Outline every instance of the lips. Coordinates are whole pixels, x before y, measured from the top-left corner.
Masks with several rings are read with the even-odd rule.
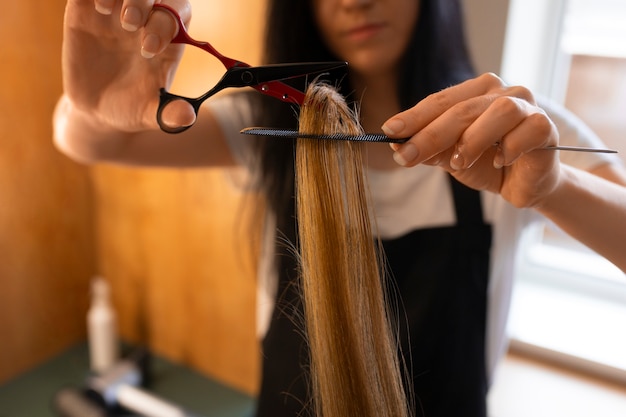
[[[379,23],[368,23],[361,25],[357,26],[345,32],[345,37],[350,40],[356,42],[364,42],[369,40],[373,38],[379,34],[383,29],[386,25]]]

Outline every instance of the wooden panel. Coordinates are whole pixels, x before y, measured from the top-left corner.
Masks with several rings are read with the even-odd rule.
[[[98,247],[101,273],[112,282],[114,301],[119,316],[121,333],[126,340],[146,342],[157,352],[175,361],[189,365],[232,386],[253,394],[256,390],[259,371],[259,356],[254,324],[255,302],[255,267],[247,242],[250,238],[240,208],[248,196],[233,187],[225,171],[217,169],[177,171],[105,167],[95,169]],[[192,1],[194,16],[189,32],[198,40],[207,40],[224,54],[254,64],[258,63],[263,3],[238,0],[227,2],[204,2]],[[212,71],[224,71],[217,60],[196,53],[186,54],[171,90],[181,93],[191,91],[197,84],[206,85]],[[207,71],[205,63],[218,65]]]
[[[177,362],[187,364],[230,385],[250,393],[255,393],[258,375],[258,349],[254,328],[255,290],[255,268],[245,221],[242,217],[241,204],[249,197],[234,189],[220,170],[183,171],[178,172],[101,167],[96,170],[96,182],[98,214],[99,255],[103,274],[111,281],[122,337],[129,341],[146,343],[156,352]]]
[[[48,2],[8,2],[0,16],[0,34],[4,40],[20,39],[20,43],[3,42],[1,61],[11,64],[0,67],[4,84],[0,92],[0,126],[2,146],[0,166],[0,383],[84,338],[84,319],[87,306],[89,280],[96,272],[105,276],[112,284],[122,337],[130,341],[147,342],[156,352],[193,367],[232,386],[254,393],[259,372],[257,343],[254,330],[255,265],[245,241],[249,239],[239,208],[248,196],[240,193],[220,170],[166,171],[109,167],[85,168],[72,162],[52,148],[50,115],[61,92],[60,53],[64,1]],[[226,54],[258,64],[263,2],[234,1],[226,2],[193,2],[195,12],[192,34],[199,39],[208,39]],[[200,83],[207,73],[190,61],[182,66],[177,82]]]
[[[52,147],[51,114],[61,91],[60,54],[64,1],[54,0],[46,2],[5,2],[0,17],[0,37],[3,41],[0,50],[2,88],[0,94],[0,384],[84,338],[89,278],[95,270],[93,247],[91,193],[88,170],[70,161]]]

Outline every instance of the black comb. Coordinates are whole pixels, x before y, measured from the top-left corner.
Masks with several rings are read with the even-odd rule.
[[[249,135],[273,137],[277,138],[294,139],[300,138],[307,139],[336,140],[346,140],[351,141],[374,142],[399,143],[407,142],[408,138],[397,139],[391,138],[383,134],[369,133],[365,133],[357,135],[348,135],[339,133],[333,134],[313,134],[301,133],[296,130],[292,130],[258,127],[249,127],[240,131],[240,133]]]

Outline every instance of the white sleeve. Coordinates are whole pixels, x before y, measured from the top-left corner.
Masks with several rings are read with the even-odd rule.
[[[238,93],[231,93],[217,96],[206,102],[216,119],[235,159],[239,164],[250,169],[255,161],[254,151],[250,137],[241,134],[240,131],[244,128],[254,125],[254,114],[252,104],[247,95]]]
[[[523,230],[531,223],[541,218],[538,213],[529,209],[516,209],[499,196],[489,195],[488,199],[491,201],[491,219],[494,226],[488,299],[487,343],[486,347],[488,375],[491,379],[497,365],[509,346],[506,331],[513,287],[516,259]],[[558,128],[560,144],[569,146],[606,147],[599,137],[580,119],[562,106],[546,99],[538,98],[538,102]],[[608,154],[575,152],[562,152],[560,158],[562,162],[580,169],[587,170],[608,163],[622,163],[615,155]]]

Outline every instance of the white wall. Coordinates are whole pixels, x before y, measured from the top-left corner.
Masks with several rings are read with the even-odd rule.
[[[469,43],[470,52],[473,58],[478,73],[489,72],[500,73],[504,47],[508,12],[510,0],[462,0],[466,19],[466,31]]]

